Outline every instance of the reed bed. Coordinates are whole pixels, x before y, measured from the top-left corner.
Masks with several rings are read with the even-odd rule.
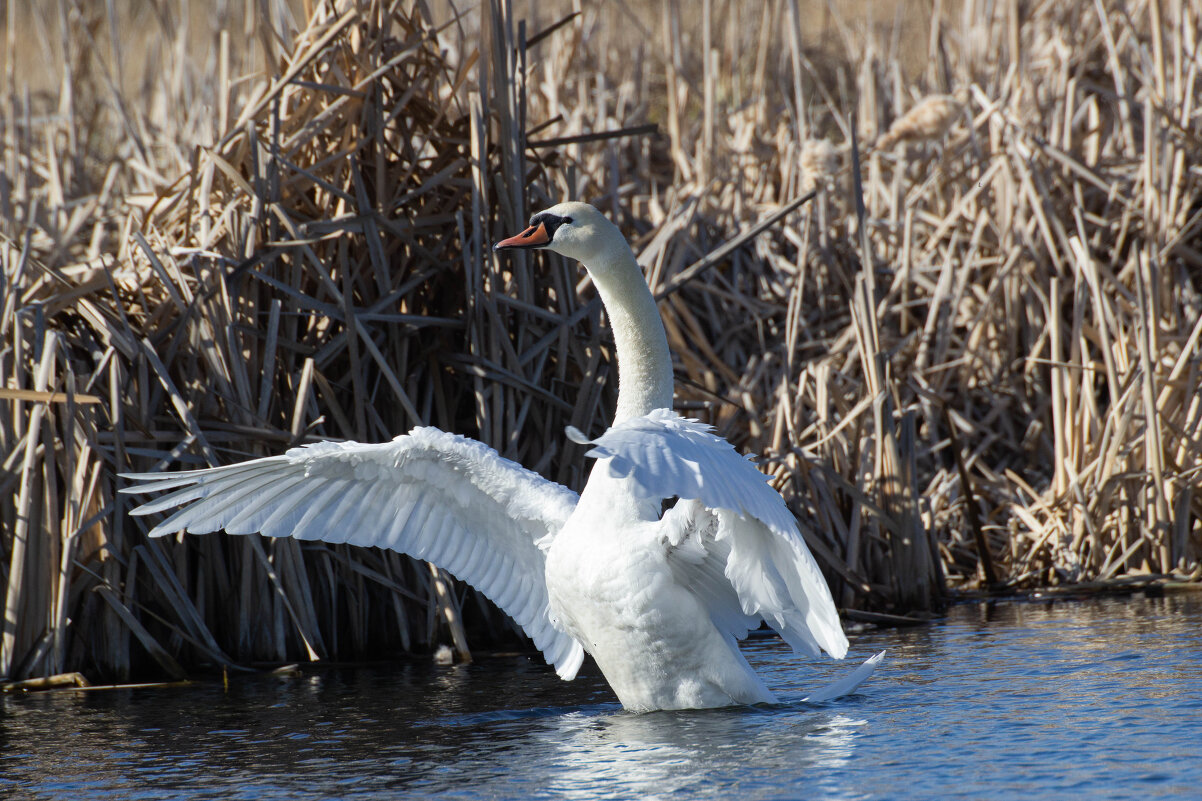
[[[564,426],[599,434],[613,410],[617,373],[599,302],[576,266],[554,257],[493,257],[488,243],[519,229],[530,210],[570,196],[593,201],[626,229],[657,295],[677,361],[678,407],[713,424],[775,477],[844,608],[894,612],[936,609],[951,590],[1202,574],[1202,451],[1202,211],[1196,2],[965,4],[921,19],[848,17],[794,0],[756,4],[615,2],[596,7],[491,1],[461,15],[449,4],[361,2],[257,3],[197,22],[190,4],[155,3],[157,33],[136,67],[117,42],[133,8],[67,3],[34,23],[54,41],[64,70],[40,95],[22,89],[10,3],[0,186],[0,409],[0,585],[5,589],[0,675],[14,679],[80,670],[96,679],[278,661],[392,654],[450,640],[460,652],[513,634],[505,616],[437,570],[392,553],[222,535],[149,541],[116,472],[222,464],[329,437],[379,441],[422,423],[473,436],[553,479],[580,488],[587,466]]]

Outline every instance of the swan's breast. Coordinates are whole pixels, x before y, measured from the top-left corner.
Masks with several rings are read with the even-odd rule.
[[[666,549],[648,522],[621,529],[573,533],[568,529],[559,535],[548,553],[546,576],[552,615],[557,625],[577,639],[592,656],[625,707],[634,710],[704,707],[770,701],[772,696],[750,670],[735,645],[715,628],[702,602],[688,588],[677,583],[667,563]]]
[[[621,526],[598,524],[574,525],[570,523],[557,537],[547,554],[546,579],[552,613],[574,634],[598,628],[625,628],[642,625],[655,602],[654,595],[667,571],[663,547],[643,523]]]

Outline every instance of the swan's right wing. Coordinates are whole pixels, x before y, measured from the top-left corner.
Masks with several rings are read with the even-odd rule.
[[[624,477],[644,498],[680,498],[675,507],[661,519],[660,529],[669,548],[669,562],[682,584],[691,587],[705,603],[717,627],[739,638],[762,619],[778,631],[795,650],[816,655],[823,649],[836,658],[842,658],[849,647],[828,587],[783,499],[754,465],[705,425],[660,408],[648,414],[619,421],[593,441],[571,428],[569,438],[594,447],[585,454],[605,462],[612,477]]]
[[[122,492],[173,491],[132,511],[139,516],[181,507],[150,532],[153,537],[184,530],[202,534],[223,529],[232,534],[260,533],[270,536],[388,548],[436,564],[481,591],[520,625],[562,677],[572,679],[584,658],[580,643],[551,625],[545,579],[545,554],[538,543],[555,536],[575,508],[578,495],[504,458],[483,444],[431,428],[418,428],[387,443],[373,444],[323,442],[292,449],[281,455],[210,469],[163,473],[128,474],[124,477],[145,482]]]

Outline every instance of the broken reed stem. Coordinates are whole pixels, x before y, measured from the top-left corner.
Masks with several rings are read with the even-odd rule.
[[[947,429],[949,442],[955,459],[963,498],[965,520],[975,543],[983,577],[987,586],[991,588],[1000,586],[989,543],[982,528],[976,506],[976,496],[955,429],[955,424],[949,410],[944,406],[944,419]]]
[[[762,458],[844,603],[889,614],[940,603],[941,590],[995,583],[1022,587],[1149,574],[1202,575],[1202,286],[1202,190],[1193,53],[1199,10],[1130,17],[1099,2],[1087,16],[1005,4],[992,19],[937,12],[908,22],[897,50],[837,10],[808,16],[806,3],[767,4],[753,26],[736,4],[707,3],[703,15],[629,2],[578,9],[536,3],[525,21],[503,0],[463,13],[433,4],[322,4],[291,33],[255,13],[249,40],[235,11],[191,21],[221,48],[213,66],[131,2],[35,23],[22,6],[14,18],[63,30],[71,50],[46,60],[67,70],[44,84],[63,98],[19,90],[0,105],[0,490],[1,676],[45,675],[79,669],[116,679],[230,663],[429,650],[445,632],[465,656],[469,644],[510,631],[502,616],[406,557],[313,544],[207,536],[149,543],[118,490],[117,472],[224,464],[322,438],[388,439],[419,421],[480,439],[547,476],[579,489],[589,464],[561,434],[566,425],[599,432],[608,424],[615,393],[612,343],[593,292],[574,266],[554,257],[494,259],[487,244],[516,229],[532,209],[572,196],[594,202],[624,227],[655,289],[677,362],[677,406]],[[110,62],[123,29],[158,36],[165,45]],[[292,43],[272,56],[261,42]]]

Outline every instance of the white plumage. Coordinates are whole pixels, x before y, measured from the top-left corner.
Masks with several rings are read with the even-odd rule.
[[[615,425],[593,441],[571,428],[570,438],[593,446],[588,455],[598,460],[581,496],[503,458],[482,444],[432,428],[418,428],[385,444],[321,443],[290,449],[286,454],[214,469],[126,476],[145,483],[124,491],[171,492],[134,510],[137,516],[180,508],[151,531],[152,537],[178,531],[248,533],[389,548],[439,565],[486,595],[517,622],[563,678],[573,679],[588,650],[625,706],[633,710],[708,707],[775,700],[742,657],[736,642],[764,619],[797,651],[843,658],[848,648],[828,588],[781,497],[752,464],[706,426],[671,412],[672,374],[665,333],[640,270],[618,229],[586,203],[564,203],[534,216],[529,229],[497,247],[545,247],[584,262],[607,308],[618,349],[620,391]],[[872,673],[876,657],[837,687],[848,693]],[[661,500],[676,497],[679,502],[661,516]]]

